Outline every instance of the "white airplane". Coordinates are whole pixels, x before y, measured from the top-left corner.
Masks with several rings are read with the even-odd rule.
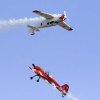
[[[41,31],[38,29],[42,28],[49,27],[53,26],[58,25],[69,31],[72,31],[73,30],[69,25],[64,22],[64,21],[67,17],[66,13],[64,10],[64,14],[51,14],[43,12],[36,10],[34,10],[33,13],[35,13],[45,18],[41,19],[41,22],[38,24],[33,26],[31,25],[27,25],[27,28],[28,26],[31,30],[32,34],[30,35],[34,35],[35,33],[35,31]]]

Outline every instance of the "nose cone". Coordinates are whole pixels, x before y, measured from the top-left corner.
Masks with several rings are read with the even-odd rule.
[[[64,20],[64,15],[63,13],[59,19]]]

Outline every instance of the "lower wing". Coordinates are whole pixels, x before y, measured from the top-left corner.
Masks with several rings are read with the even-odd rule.
[[[63,21],[59,23],[58,24],[58,25],[69,31],[70,31],[74,30],[67,24]]]

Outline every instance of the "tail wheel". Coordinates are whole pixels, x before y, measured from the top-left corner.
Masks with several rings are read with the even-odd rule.
[[[39,82],[39,80],[36,81]]]

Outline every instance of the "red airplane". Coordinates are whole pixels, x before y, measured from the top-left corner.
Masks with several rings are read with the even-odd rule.
[[[46,72],[38,66],[36,66],[33,64],[32,63],[33,67],[34,68],[29,67],[30,69],[36,73],[36,75],[32,77],[29,78],[32,79],[37,76],[39,77],[37,81],[38,83],[39,81],[39,79],[42,78],[45,80],[46,80],[51,84],[55,86],[62,94],[62,97],[64,97],[67,93],[69,89],[69,86],[66,84],[62,85],[62,86],[56,82],[52,76],[47,72]]]

